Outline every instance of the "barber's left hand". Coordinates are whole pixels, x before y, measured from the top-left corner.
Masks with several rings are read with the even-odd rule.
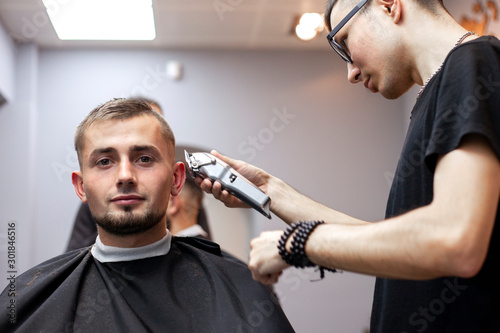
[[[283,270],[290,266],[282,260],[277,247],[283,231],[269,231],[267,232],[263,232],[259,237],[252,240],[250,245],[251,247],[249,258],[249,263],[248,265],[252,273],[253,279],[264,284],[272,284],[277,282],[280,275],[282,274]]]

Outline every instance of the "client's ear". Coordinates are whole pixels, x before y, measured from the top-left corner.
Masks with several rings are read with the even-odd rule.
[[[186,176],[184,163],[180,162],[176,162],[174,166],[174,181],[172,185],[171,191],[171,195],[176,196],[180,193],[184,184]]]
[[[83,179],[81,171],[75,171],[73,172],[72,173],[72,182],[74,186],[77,196],[85,203],[87,202],[87,198],[83,184]]]

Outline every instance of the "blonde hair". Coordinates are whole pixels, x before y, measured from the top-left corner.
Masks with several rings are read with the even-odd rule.
[[[91,125],[110,120],[122,120],[142,116],[151,116],[156,118],[159,122],[162,136],[167,143],[171,145],[172,149],[175,145],[175,137],[172,130],[162,115],[154,111],[150,105],[142,99],[137,99],[131,98],[127,99],[123,98],[117,98],[109,101],[100,105],[91,111],[83,121],[78,125],[75,135],[74,141],[75,147],[78,157],[80,168],[82,167],[82,160],[81,153],[84,147],[85,136],[85,132]]]

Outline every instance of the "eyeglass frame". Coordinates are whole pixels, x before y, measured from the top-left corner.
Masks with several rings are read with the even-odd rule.
[[[334,40],[334,37],[351,18],[370,0],[362,0],[357,6],[353,8],[335,28],[327,35],[327,39],[330,45],[337,54],[344,60],[348,63],[352,64],[353,62],[350,56],[344,48]]]

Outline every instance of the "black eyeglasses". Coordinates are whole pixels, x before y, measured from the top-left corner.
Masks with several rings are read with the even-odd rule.
[[[327,39],[334,50],[347,62],[352,64],[353,62],[350,56],[344,48],[334,40],[334,37],[345,24],[369,1],[367,0],[362,0],[355,8],[351,10],[343,20],[328,34]]]

